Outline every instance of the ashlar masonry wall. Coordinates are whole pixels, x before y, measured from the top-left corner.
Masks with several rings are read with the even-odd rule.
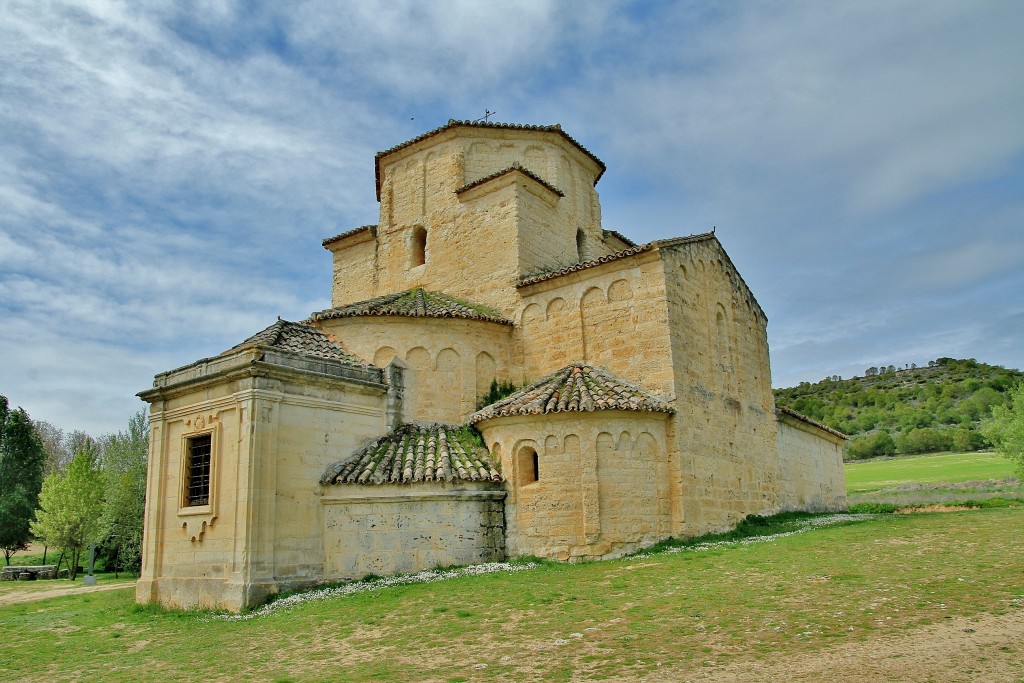
[[[349,351],[383,369],[396,356],[405,365],[402,416],[403,421],[436,421],[462,423],[477,407],[478,399],[488,392],[492,380],[507,380],[511,375],[511,326],[503,324],[476,320],[379,316],[360,316],[325,320],[315,324],[344,343]]]
[[[273,592],[319,582],[324,569],[319,477],[327,466],[385,431],[385,387],[381,384],[325,376],[328,364],[310,360],[306,370],[260,362],[258,349],[202,363],[166,375],[165,386],[150,391],[151,411],[150,472],[147,482],[144,561],[136,599],[179,608],[218,608],[237,611],[262,602]],[[208,433],[212,438],[209,504],[189,506],[185,497],[188,440]]]
[[[782,473],[778,456],[777,433],[771,390],[766,327],[767,319],[716,240],[700,240],[662,248],[668,304],[677,409],[672,422],[679,455],[678,468],[672,476],[674,509],[673,535],[690,536],[727,529],[749,514],[778,511],[782,492]]]
[[[325,575],[328,580],[355,579],[370,574],[383,575],[416,571],[440,566],[465,565],[503,560],[505,556],[503,500],[506,494],[498,485],[469,482],[431,482],[411,484],[387,484],[376,486],[338,485],[328,487],[322,501],[323,534],[326,560]]]
[[[577,360],[595,364],[666,399],[673,397],[672,349],[668,332],[668,310],[661,262],[656,253],[648,252],[610,262],[519,288],[522,299],[514,341],[513,357],[522,374],[517,380],[526,384]]]
[[[500,457],[509,492],[505,507],[507,552],[510,556],[531,555],[562,560],[618,556],[669,536],[670,512],[668,497],[668,459],[665,433],[666,415],[626,411],[595,411],[495,418],[477,424],[494,457]]]
[[[578,261],[581,249],[586,257],[608,252],[602,241],[599,203],[593,185],[602,168],[558,134],[456,127],[379,158],[381,211],[373,240],[374,274],[368,278],[365,269],[369,249],[360,239],[348,238],[326,245],[333,252],[335,280],[332,302],[336,306],[382,294],[422,287],[487,304],[510,316],[519,302],[514,289],[518,278],[530,271],[558,267]],[[543,184],[518,171],[466,190],[467,186],[515,163],[542,179]],[[426,233],[426,263],[417,263],[417,234]]]
[[[782,478],[785,484],[779,502],[782,510],[805,510],[815,512],[840,511],[847,509],[843,463],[844,439],[818,427],[781,412],[778,416],[778,446]]]

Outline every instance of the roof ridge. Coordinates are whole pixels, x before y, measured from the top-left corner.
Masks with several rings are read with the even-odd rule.
[[[694,235],[651,241],[593,259],[578,262],[555,270],[531,274],[519,279],[517,286],[525,286],[534,284],[574,272],[586,269],[655,249],[670,247],[715,238],[715,232],[711,231]]]
[[[596,155],[563,130],[560,124],[543,125],[525,124],[518,124],[484,121],[460,120],[452,118],[445,124],[375,154],[376,198],[380,201],[381,186],[380,167],[380,160],[392,154],[450,129],[461,127],[535,131],[556,133],[578,149],[598,165],[599,171],[594,181],[595,185],[605,172],[607,167]]]
[[[332,243],[366,230],[375,230],[379,226],[376,224],[368,224],[341,233],[334,236],[323,239],[322,244],[325,248]]]
[[[464,192],[484,184],[501,176],[513,171],[519,171],[528,177],[560,197],[565,197],[564,193],[524,166],[516,161],[509,166],[466,184],[454,191],[458,194]]]

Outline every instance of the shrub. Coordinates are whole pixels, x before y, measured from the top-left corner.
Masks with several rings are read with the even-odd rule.
[[[848,456],[853,459],[862,459],[895,454],[896,450],[896,443],[888,432],[881,431],[853,438],[848,447]]]

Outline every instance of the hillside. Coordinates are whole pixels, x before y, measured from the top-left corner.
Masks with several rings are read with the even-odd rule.
[[[1024,380],[1024,372],[977,362],[973,359],[941,358],[924,366],[869,368],[863,377],[844,379],[832,377],[813,384],[805,382],[796,387],[773,390],[777,404],[795,410],[853,437],[849,446],[849,457],[860,458],[899,453],[917,453],[949,450],[968,451],[989,446],[978,429],[980,422],[989,416],[993,405],[1004,405],[1007,401],[1007,390]]]

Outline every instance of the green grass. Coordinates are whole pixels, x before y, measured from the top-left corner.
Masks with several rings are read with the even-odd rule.
[[[973,452],[969,453],[946,453],[878,459],[844,464],[848,499],[852,509],[877,511],[886,508],[917,507],[927,505],[1021,504],[1024,499],[1024,487],[1016,477],[1012,463],[998,454]]]
[[[968,453],[947,453],[872,460],[846,463],[845,468],[847,494],[861,494],[909,484],[936,484],[999,479],[1015,476],[1012,462],[997,453],[972,452]]]
[[[134,605],[129,591],[112,591],[0,607],[6,642],[0,650],[0,668],[13,681],[99,680],[404,681],[570,680],[635,679],[672,673],[678,678],[700,673],[706,665],[819,652],[835,643],[864,642],[953,617],[1005,613],[1024,604],[1024,585],[1019,558],[1024,556],[1024,508],[998,508],[939,514],[890,515],[768,541],[573,565],[549,564],[517,573],[465,577],[440,583],[410,585],[305,604],[248,621],[223,621],[206,614],[176,612]]]

